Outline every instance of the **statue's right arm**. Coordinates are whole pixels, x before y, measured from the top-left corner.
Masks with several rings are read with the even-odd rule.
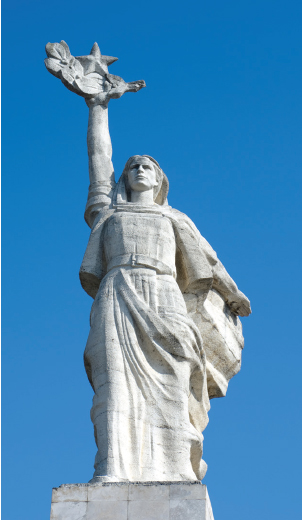
[[[88,198],[85,213],[85,220],[91,228],[99,212],[110,205],[115,184],[113,165],[111,160],[112,154],[112,148],[108,125],[108,103],[110,99],[118,99],[126,92],[136,92],[146,86],[143,80],[128,83],[119,77],[108,73],[108,66],[118,59],[110,56],[102,55],[97,43],[94,44],[89,55],[73,57],[66,42],[62,40],[60,43],[47,43],[46,48],[47,57],[45,61],[46,67],[51,74],[60,79],[67,88],[78,95],[84,97],[89,109],[89,117],[87,139],[88,147],[90,184]]]
[[[89,163],[89,177],[90,181],[88,197],[85,212],[85,219],[88,225],[91,227],[97,215],[101,209],[110,205],[113,191],[115,184],[114,171],[112,161],[112,147],[108,123],[108,104],[102,104],[95,98],[85,100],[89,108],[89,116],[87,136],[87,140]]]

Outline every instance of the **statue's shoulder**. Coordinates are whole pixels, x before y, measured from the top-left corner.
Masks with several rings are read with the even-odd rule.
[[[189,227],[191,230],[193,232],[200,236],[200,232],[199,231],[193,222],[187,215],[176,209],[171,207],[172,206],[168,206],[166,212],[167,216],[177,225],[182,226]]]
[[[185,214],[180,211],[173,208],[169,206],[167,210],[167,214],[178,231],[183,240],[186,240],[190,238],[194,241],[203,252],[206,256],[209,262],[213,265],[217,262],[217,255],[209,243],[200,232],[192,220]]]
[[[109,206],[105,206],[97,212],[96,212],[91,228],[91,233],[93,234],[99,230],[107,220],[116,210],[113,208]]]

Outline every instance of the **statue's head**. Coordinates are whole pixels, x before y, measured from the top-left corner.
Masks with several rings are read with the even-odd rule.
[[[126,177],[126,181],[128,186],[131,190],[140,192],[144,191],[148,191],[155,188],[159,185],[160,179],[158,178],[160,175],[159,169],[152,160],[147,157],[143,156],[135,156],[131,158]]]
[[[168,181],[156,160],[149,156],[145,155],[136,155],[129,158],[123,171],[123,175],[125,182],[125,186],[129,201],[131,191],[144,191],[153,190],[153,200],[159,204],[163,204],[165,203],[168,191]]]

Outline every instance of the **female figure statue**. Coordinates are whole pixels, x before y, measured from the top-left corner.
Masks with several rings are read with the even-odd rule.
[[[120,78],[107,74],[106,67],[115,58],[103,57],[95,43],[90,56],[72,58],[64,41],[59,44],[48,44],[46,66],[55,75],[59,77],[68,88],[85,97],[89,109],[88,144],[90,184],[85,218],[92,231],[80,271],[80,278],[83,288],[94,300],[91,312],[91,327],[84,355],[86,372],[95,393],[91,413],[98,450],[95,462],[94,481],[177,481],[202,479],[207,467],[202,458],[203,431],[208,422],[209,398],[225,395],[229,379],[239,371],[243,341],[238,315],[247,316],[250,312],[250,303],[226,271],[213,250],[188,217],[167,205],[168,180],[156,160],[146,155],[130,157],[119,180],[115,184],[108,121],[108,102],[111,97],[120,97],[125,91],[138,90],[145,85],[141,82],[127,84]]]

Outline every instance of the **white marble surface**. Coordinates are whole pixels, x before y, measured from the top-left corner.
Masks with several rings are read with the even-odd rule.
[[[229,380],[240,370],[243,339],[239,316],[248,316],[250,312],[249,300],[239,289],[218,258],[216,253],[187,216],[169,206],[167,199],[169,184],[167,177],[155,159],[147,155],[133,155],[127,162],[116,184],[112,160],[112,149],[108,123],[108,101],[129,92],[136,92],[146,85],[143,81],[127,83],[121,78],[108,74],[108,66],[117,59],[102,54],[97,44],[93,46],[90,55],[73,58],[65,41],[46,45],[47,58],[45,62],[47,69],[70,90],[84,98],[89,109],[87,141],[89,161],[89,187],[85,218],[92,231],[80,271],[80,278],[83,288],[94,300],[91,311],[91,327],[84,355],[86,372],[95,394],[91,414],[97,448],[94,478],[101,482],[132,481],[181,481],[202,480],[208,466],[203,459],[203,433],[208,421],[209,399],[226,395]],[[175,518],[181,514],[185,506],[193,519],[197,498],[185,499],[185,504],[176,497],[173,509]],[[78,515],[95,515],[92,504],[85,512],[78,510]],[[122,517],[125,498],[114,503],[120,503]],[[137,504],[129,509],[134,519]]]
[[[212,509],[206,486],[199,482],[173,483],[153,483],[113,483],[65,485],[53,489],[50,520],[214,520]]]

